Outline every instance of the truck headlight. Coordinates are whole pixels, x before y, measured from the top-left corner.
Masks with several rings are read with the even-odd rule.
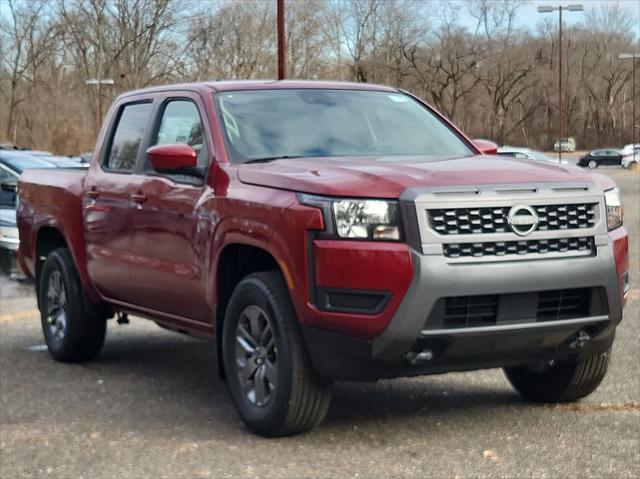
[[[620,196],[618,187],[605,191],[605,201],[607,221],[607,229],[610,231],[623,225],[623,209],[621,203]]]
[[[399,206],[397,201],[370,199],[341,199],[321,197],[312,195],[301,194],[299,196],[301,203],[321,208],[324,214],[325,226],[325,233],[341,238],[352,239],[394,241],[400,241],[402,236],[401,231]]]

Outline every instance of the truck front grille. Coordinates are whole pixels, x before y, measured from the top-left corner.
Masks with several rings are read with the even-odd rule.
[[[453,258],[496,256],[502,256],[557,253],[576,252],[583,254],[591,254],[594,250],[594,242],[592,237],[577,237],[575,238],[563,238],[532,240],[489,242],[459,243],[451,243],[443,244],[443,252],[446,257]]]
[[[568,289],[508,294],[461,296],[443,298],[437,302],[425,325],[425,330],[453,329],[552,321],[587,317],[608,314],[606,296],[601,288],[575,288]]]
[[[510,229],[507,220],[510,207],[481,207],[479,208],[462,208],[428,209],[428,219],[430,228],[442,235],[475,234],[508,233]],[[550,231],[589,228],[594,226],[596,221],[596,211],[597,203],[578,203],[576,204],[554,204],[533,206],[538,217],[538,225],[536,229],[540,231]]]

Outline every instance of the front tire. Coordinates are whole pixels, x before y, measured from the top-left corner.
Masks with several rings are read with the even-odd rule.
[[[106,315],[91,310],[71,255],[67,248],[59,248],[50,253],[45,262],[40,275],[39,302],[43,332],[50,354],[57,360],[63,362],[84,362],[93,359],[101,350],[106,332]]]
[[[504,368],[508,380],[520,395],[526,399],[534,402],[551,403],[576,401],[590,394],[597,389],[607,372],[611,351],[578,360],[560,360],[532,365],[526,365]]]
[[[590,160],[588,163],[588,168],[591,169],[595,169],[599,166],[598,162],[594,160]]]
[[[314,370],[305,348],[299,324],[292,306],[286,285],[279,272],[262,272],[247,276],[235,288],[226,311],[223,328],[222,351],[225,373],[233,403],[242,419],[250,429],[261,435],[273,437],[292,435],[312,429],[324,419],[328,410],[331,396],[331,383],[318,375]]]

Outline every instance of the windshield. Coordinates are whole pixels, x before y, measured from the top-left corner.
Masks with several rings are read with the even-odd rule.
[[[20,173],[25,169],[36,168],[52,168],[56,166],[49,162],[39,158],[30,157],[26,156],[3,156],[2,159],[7,165],[16,171]]]
[[[378,156],[419,156],[457,157],[470,155],[474,153],[455,132],[426,108],[408,96],[400,93],[345,90],[266,90],[230,92],[215,94],[232,163],[240,163],[252,160],[292,157]]]

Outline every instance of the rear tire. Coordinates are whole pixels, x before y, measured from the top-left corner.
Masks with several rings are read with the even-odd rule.
[[[640,163],[636,161],[635,161],[631,163],[629,167],[629,170],[633,172],[640,172]]]
[[[225,374],[233,402],[240,416],[250,429],[261,435],[273,437],[292,435],[312,429],[324,419],[329,408],[331,393],[331,382],[320,377],[313,368],[305,348],[299,324],[291,303],[287,288],[281,274],[277,272],[262,272],[247,276],[235,288],[226,311],[223,327],[222,348]]]
[[[106,315],[99,312],[98,308],[92,308],[86,296],[69,250],[65,248],[58,248],[48,255],[40,275],[39,306],[44,337],[50,353],[57,360],[63,362],[84,362],[93,359],[100,351],[104,342],[106,331]]]
[[[520,395],[529,401],[546,403],[571,402],[587,396],[597,389],[607,372],[611,351],[578,360],[560,360],[538,365],[526,365],[504,368],[508,380]]]

